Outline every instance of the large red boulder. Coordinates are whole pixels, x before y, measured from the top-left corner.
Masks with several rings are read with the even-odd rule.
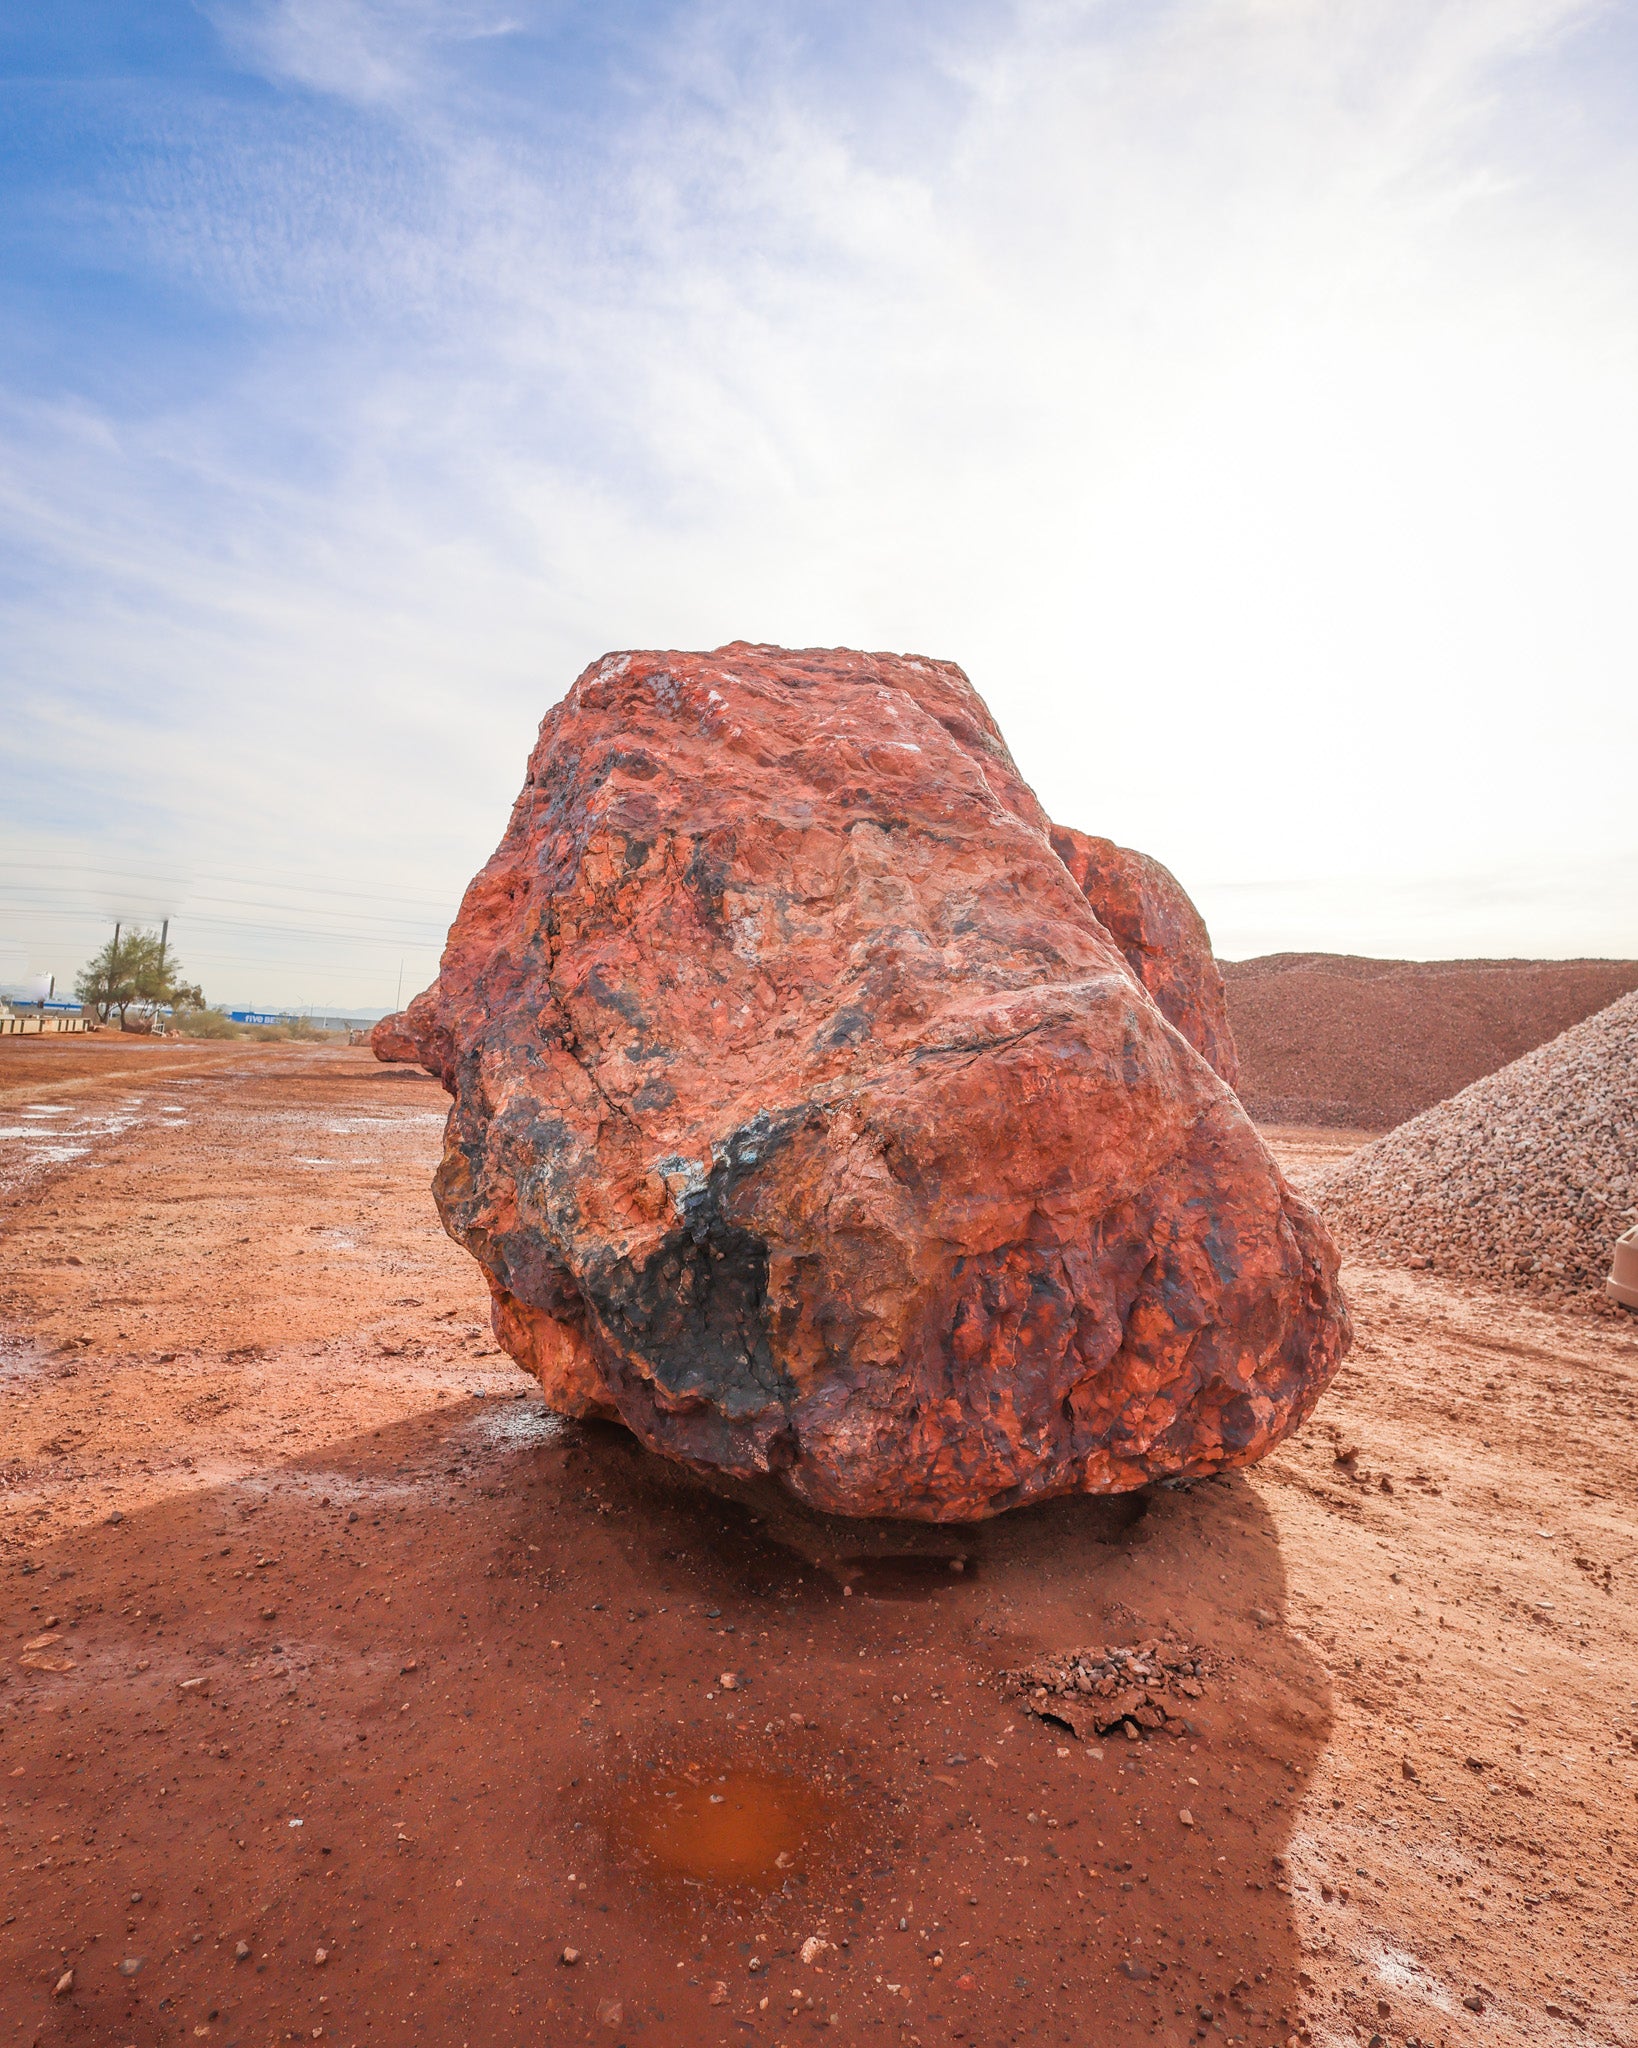
[[[1349,1333],[1329,1237],[1285,1183],[1232,1092],[1156,1006],[1070,872],[983,703],[953,664],[843,651],[733,645],[710,654],[622,653],[593,664],[545,720],[504,839],[463,900],[437,980],[395,1028],[455,1096],[435,1192],[447,1228],[484,1266],[500,1340],[566,1413],[617,1415],[650,1447],[708,1469],[777,1475],[807,1503],[843,1513],[957,1521],[1062,1492],[1117,1490],[1254,1461],[1307,1414],[1344,1355]]]
[[[1238,1086],[1238,1058],[1228,1016],[1224,979],[1216,963],[1203,918],[1171,872],[1153,858],[1070,828],[1052,826],[1051,843],[1134,972],[1165,1015],[1231,1087]]]

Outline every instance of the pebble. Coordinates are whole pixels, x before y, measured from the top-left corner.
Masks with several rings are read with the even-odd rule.
[[[1351,1251],[1423,1269],[1429,1266],[1618,1314],[1603,1292],[1616,1238],[1638,1219],[1638,992],[1631,993],[1549,1042],[1365,1146],[1312,1183],[1311,1196]]]
[[[252,1953],[250,1945],[243,1940],[239,1940],[235,1946],[235,1960],[241,1962],[249,1959]]]
[[[142,1958],[127,1956],[120,1961],[117,1966],[119,1973],[129,1978],[138,1974],[142,1966]]]
[[[580,1960],[580,1951],[572,1946],[563,1948],[560,1958],[561,1963],[565,1966],[573,1966]]]
[[[63,1972],[56,1982],[54,1988],[54,1996],[59,1998],[67,1996],[74,1989],[75,1977],[74,1969],[70,1968]]]

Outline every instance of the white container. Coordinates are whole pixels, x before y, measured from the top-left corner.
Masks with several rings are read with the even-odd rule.
[[[1613,1299],[1627,1308],[1638,1310],[1638,1225],[1622,1235],[1615,1245],[1611,1270],[1605,1289]]]

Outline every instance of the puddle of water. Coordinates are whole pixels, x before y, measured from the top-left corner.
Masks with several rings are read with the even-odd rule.
[[[44,1134],[39,1130],[19,1131],[0,1127],[0,1140],[31,1138],[36,1141],[28,1148],[23,1164],[31,1167],[45,1164],[65,1162],[85,1155],[91,1148],[86,1144],[40,1142]]]
[[[720,1889],[769,1891],[808,1874],[838,1833],[839,1814],[810,1779],[740,1766],[723,1773],[691,1774],[675,1768],[640,1773],[609,1817],[609,1835],[622,1854],[648,1866],[657,1878]]]
[[[153,1112],[144,1108],[150,1099],[143,1095],[125,1096],[117,1108],[88,1112],[80,1107],[36,1104],[15,1112],[34,1121],[0,1127],[0,1142],[12,1141],[18,1148],[4,1153],[7,1192],[26,1185],[32,1175],[94,1156],[133,1129],[153,1126]],[[160,1104],[161,1112],[175,1120],[158,1127],[177,1129],[185,1119],[168,1105]]]

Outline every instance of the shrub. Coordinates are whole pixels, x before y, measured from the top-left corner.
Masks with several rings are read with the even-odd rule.
[[[171,1028],[186,1037],[200,1039],[236,1039],[242,1035],[242,1030],[222,1011],[208,1007],[194,1011],[179,1013],[172,1021]]]

